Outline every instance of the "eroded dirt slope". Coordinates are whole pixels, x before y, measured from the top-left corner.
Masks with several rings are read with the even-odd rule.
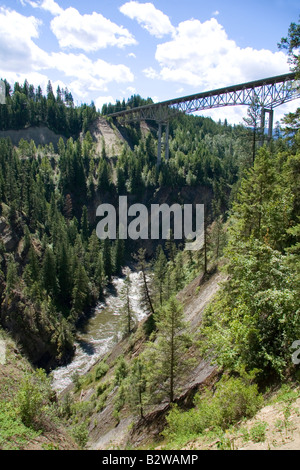
[[[97,141],[97,145],[96,149],[97,153],[101,154],[103,146],[103,140],[105,144],[105,152],[108,157],[112,157],[120,154],[123,144],[126,142],[124,138],[118,130],[110,125],[105,118],[100,117],[95,120],[89,129],[93,138]]]
[[[29,142],[32,140],[34,141],[36,146],[40,145],[43,146],[48,145],[52,143],[55,149],[61,136],[66,142],[66,138],[62,135],[56,134],[47,127],[45,126],[40,127],[29,127],[25,129],[18,130],[14,130],[0,131],[0,138],[5,138],[9,137],[12,141],[13,145],[18,146],[21,139],[25,140]]]

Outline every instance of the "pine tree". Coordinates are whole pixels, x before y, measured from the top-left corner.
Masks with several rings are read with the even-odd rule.
[[[115,243],[114,250],[114,271],[116,275],[120,274],[124,261],[124,251],[125,247],[124,240],[120,239],[118,235]]]
[[[84,206],[82,211],[81,224],[81,232],[84,243],[85,242],[88,240],[89,234],[89,228],[88,215],[87,208],[88,207]]]
[[[135,322],[135,317],[134,313],[132,309],[131,299],[131,295],[132,282],[130,276],[130,271],[126,269],[124,284],[120,292],[121,308],[120,306],[119,312],[120,312],[123,329],[125,335],[130,335],[133,329]]]
[[[13,258],[11,257],[8,262],[7,268],[6,281],[6,292],[9,296],[10,295],[12,291],[19,283],[18,278],[17,265]]]
[[[57,277],[59,286],[60,298],[62,304],[70,308],[72,289],[72,274],[71,257],[71,253],[66,242],[64,240],[60,245],[58,249],[57,260]]]
[[[286,238],[286,226],[291,215],[293,207],[292,203],[293,197],[288,186],[284,187],[279,181],[281,176],[276,169],[276,158],[264,147],[258,151],[254,167],[247,172],[245,177],[242,181],[240,190],[237,196],[237,200],[233,206],[233,214],[234,219],[238,219],[233,230],[237,241],[245,240],[252,236],[257,239],[263,241],[267,237],[269,245],[276,249],[283,250]]]
[[[183,256],[182,252],[178,251],[174,264],[170,266],[171,270],[171,284],[173,287],[173,291],[177,293],[178,292],[183,288],[184,275],[183,260]],[[169,299],[170,295],[169,296],[167,299]]]
[[[127,394],[128,399],[130,407],[133,412],[138,414],[143,420],[144,416],[144,408],[147,401],[147,397],[146,393],[147,389],[146,387],[147,383],[146,372],[146,368],[143,360],[139,357],[134,360],[130,372],[126,386]]]
[[[40,269],[38,257],[33,246],[31,246],[28,253],[28,263],[25,268],[24,273],[24,279],[26,283],[29,287],[36,282],[40,281]]]
[[[252,98],[252,102],[247,111],[247,118],[243,118],[245,123],[247,124],[252,131],[253,136],[252,153],[252,160],[254,164],[257,143],[259,130],[260,129],[261,111],[261,105],[259,101],[259,98],[255,95],[253,99]]]
[[[225,234],[223,228],[223,221],[222,216],[218,216],[220,217],[217,217],[212,226],[210,237],[211,239],[211,243],[213,251],[213,259],[218,260],[222,253],[222,251],[225,245]]]
[[[161,245],[159,245],[157,249],[156,255],[156,259],[154,265],[154,284],[156,292],[157,298],[158,296],[160,306],[162,306],[164,298],[165,290],[165,279],[167,271],[167,260]]]
[[[125,177],[124,170],[119,164],[117,167],[117,191],[119,195],[126,194],[126,181]]]
[[[72,293],[72,307],[71,312],[74,320],[76,321],[83,313],[85,309],[89,304],[89,294],[90,296],[89,280],[84,267],[81,263],[79,263],[75,272],[74,285]]]
[[[278,44],[279,49],[284,49],[288,51],[289,61],[292,66],[294,71],[299,75],[300,71],[300,57],[299,53],[300,41],[300,24],[298,23],[292,22],[289,27],[288,32],[288,36],[284,38],[281,38],[281,40]]]
[[[73,208],[72,199],[70,194],[67,194],[65,198],[65,201],[63,211],[65,218],[71,220],[73,216]]]
[[[56,263],[55,256],[52,249],[49,247],[47,247],[43,258],[42,271],[42,275],[43,285],[45,289],[48,294],[53,296],[56,298],[58,291],[58,283],[56,275]]]
[[[149,346],[149,361],[151,361],[149,373],[149,379],[156,396],[160,401],[163,397],[167,397],[170,403],[174,402],[180,379],[182,375],[191,364],[190,360],[186,356],[187,349],[191,344],[191,339],[187,332],[188,326],[184,319],[184,314],[182,306],[173,295],[169,301],[159,312],[156,317],[157,332],[156,340],[153,344]]]
[[[140,248],[134,258],[137,262],[137,270],[141,272],[142,282],[140,292],[140,302],[142,307],[147,315],[151,315],[155,314],[152,298],[152,291],[148,274],[148,267],[145,255],[147,250]]]
[[[29,250],[31,246],[30,232],[27,225],[26,224],[24,231],[24,247],[23,249],[24,253],[27,253]]]
[[[174,262],[176,255],[177,250],[176,243],[175,243],[173,231],[171,229],[169,237],[166,241],[165,246],[168,255],[168,259],[172,262]]]
[[[97,290],[98,288],[98,297],[102,298],[103,294],[104,288],[106,284],[106,279],[103,260],[103,255],[100,251],[97,258],[97,264],[95,272],[95,282],[94,280]]]
[[[108,164],[104,158],[101,158],[98,168],[98,191],[101,191],[101,193],[105,193],[105,192],[110,190],[111,186],[110,181],[110,168]]]

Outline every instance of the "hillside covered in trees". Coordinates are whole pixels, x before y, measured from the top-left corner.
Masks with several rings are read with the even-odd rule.
[[[82,139],[69,138],[66,144],[60,138],[57,154],[52,145],[36,148],[34,142],[21,141],[16,149],[8,139],[1,139],[1,201],[2,239],[3,307],[1,316],[4,326],[10,328],[12,332],[24,330],[21,324],[26,323],[29,330],[37,328],[44,344],[43,353],[40,358],[37,351],[31,351],[35,362],[45,365],[60,362],[70,357],[72,349],[72,329],[78,320],[101,296],[112,275],[119,273],[125,259],[130,260],[130,247],[125,248],[123,240],[100,242],[95,233],[96,221],[96,208],[99,202],[117,202],[118,195],[127,195],[135,200],[150,200],[157,190],[165,194],[186,187],[202,193],[218,214],[227,209],[231,186],[237,181],[239,166],[235,158],[235,134],[241,134],[241,141],[246,135],[245,131],[224,126],[202,118],[183,118],[172,131],[171,152],[174,156],[169,164],[157,169],[155,151],[156,141],[151,132],[144,139],[139,128],[131,128],[130,139],[135,143],[133,151],[127,143],[117,160],[107,158],[104,144],[100,155],[95,153],[95,145],[88,130]],[[231,151],[226,153],[222,140],[231,142]],[[13,317],[24,310],[19,327]],[[187,131],[192,137],[187,146],[184,137]],[[28,336],[23,338],[29,347]],[[31,336],[30,343],[36,344]]]
[[[104,300],[113,276],[122,276],[122,268],[129,265],[141,273],[140,302],[146,317],[142,325],[137,324],[131,306],[131,277],[123,271],[125,279],[121,296],[122,335],[124,342],[83,377],[74,377],[72,391],[54,406],[45,373],[34,372],[22,385],[22,393],[14,397],[20,429],[37,425],[39,411],[47,409],[67,426],[76,427],[77,443],[84,448],[90,436],[100,438],[102,412],[112,428],[117,426],[131,414],[134,418],[132,433],[127,435],[129,446],[133,446],[140,427],[156,419],[159,409],[165,447],[204,435],[207,430],[221,434],[245,417],[252,417],[263,404],[263,395],[279,385],[299,382],[299,369],[292,359],[294,342],[300,340],[300,144],[299,111],[285,117],[285,129],[267,144],[261,145],[261,135],[254,139],[248,115],[247,126],[233,126],[202,117],[181,115],[170,124],[170,160],[156,167],[157,138],[155,125],[146,134],[138,124],[124,126],[108,121],[112,130],[119,130],[125,138],[120,154],[108,157],[103,137],[100,153],[89,129],[98,116],[94,106],[75,107],[70,92],[58,89],[55,97],[50,82],[45,96],[26,82],[11,89],[6,81],[6,105],[0,105],[0,129],[16,129],[43,124],[67,137],[65,142],[61,137],[56,150],[51,143],[37,147],[34,142],[21,141],[14,147],[9,139],[0,139],[0,325],[16,342],[31,363],[48,371],[71,361],[74,353],[74,342],[79,324],[86,322],[98,300]],[[184,251],[185,240],[176,244],[172,237],[162,243],[99,240],[96,234],[96,207],[102,203],[117,204],[119,195],[127,195],[131,203],[205,203],[204,244],[196,251]],[[198,313],[197,327],[193,329],[186,318],[191,300],[208,287],[217,272],[223,273],[222,282],[214,299]],[[213,365],[212,387],[192,387],[182,400],[182,387],[188,373],[204,361]],[[281,45],[289,50],[295,70],[299,71],[299,32],[291,26],[288,38],[282,40]],[[102,115],[129,107],[150,102],[137,96],[125,103],[103,106]],[[10,419],[14,410],[5,411],[3,404],[7,395],[0,393],[0,420]],[[4,442],[0,440],[0,445],[9,447],[11,441]],[[45,394],[36,394],[38,388]]]
[[[67,89],[61,89],[59,85],[55,93],[49,80],[45,96],[40,86],[36,88],[26,80],[22,86],[17,81],[12,89],[10,84],[4,78],[5,88],[5,98],[6,104],[0,107],[0,130],[6,130],[10,129],[17,130],[22,129],[28,126],[39,126],[42,124],[46,125],[52,130],[67,137],[74,136],[78,136],[81,131],[85,131],[90,123],[95,119],[97,112],[94,104],[88,105],[84,104],[79,107],[75,107],[72,95]]]

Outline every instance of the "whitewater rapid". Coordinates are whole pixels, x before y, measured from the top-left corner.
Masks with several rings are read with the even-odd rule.
[[[72,376],[76,373],[83,375],[103,356],[112,349],[112,348],[121,338],[120,313],[120,308],[122,304],[120,297],[120,293],[123,286],[125,277],[114,277],[110,288],[106,294],[104,302],[99,302],[95,308],[91,317],[82,330],[78,331],[77,338],[75,342],[76,349],[73,361],[66,366],[60,367],[51,372],[52,384],[52,388],[59,393],[68,387],[72,382]],[[139,299],[139,287],[141,283],[141,277],[139,272],[134,272],[130,271],[131,287],[131,306],[138,322],[142,320],[145,315],[140,306]]]

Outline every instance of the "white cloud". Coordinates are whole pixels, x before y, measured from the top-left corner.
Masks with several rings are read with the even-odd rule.
[[[40,7],[45,10],[48,11],[55,16],[58,15],[62,14],[63,10],[54,0],[43,0],[41,3]]]
[[[211,14],[213,15],[211,16],[217,16],[221,13],[217,10]]]
[[[229,106],[231,107],[226,107],[202,111],[196,114],[206,117],[211,117],[217,123],[220,119],[223,123],[226,118],[229,124],[238,124],[243,123],[243,117],[247,117],[247,106]]]
[[[160,74],[153,69],[152,67],[149,67],[145,69],[144,68],[143,72],[146,77],[146,78],[155,79],[160,78]]]
[[[97,110],[98,109],[101,111],[103,105],[108,103],[115,104],[116,100],[111,96],[99,96],[95,101],[95,105]]]
[[[0,57],[1,69],[4,71],[13,71],[18,72],[21,70],[24,72],[30,72],[47,66],[47,54],[34,43],[33,39],[39,38],[39,27],[42,23],[41,21],[32,16],[26,17],[15,11],[8,10],[0,6]]]
[[[71,82],[70,87],[78,96],[83,97],[88,96],[89,92],[98,91],[107,91],[107,85],[112,82],[122,83],[133,82],[134,80],[134,76],[129,68],[123,64],[113,65],[101,59],[93,61],[84,54],[68,54],[61,52],[59,53],[52,53],[49,59],[49,68],[53,68],[64,73],[66,77],[69,77],[74,80]]]
[[[21,0],[22,5],[25,6],[27,2],[27,4],[34,8],[39,8],[44,9],[44,10],[49,12],[55,16],[60,14],[64,11],[63,10],[54,0],[41,0],[37,1],[31,0]]]
[[[28,83],[36,88],[40,85],[43,92],[45,94],[49,78],[47,75],[37,72],[31,72],[27,73],[19,72],[11,72],[7,71],[9,72],[5,72],[5,77],[8,82],[12,85],[16,82],[23,84],[27,78]],[[58,85],[62,88],[66,88],[67,84],[59,80],[55,81],[52,81],[52,86],[55,93]]]
[[[93,12],[90,16],[86,14],[82,15],[75,8],[71,7],[62,12],[51,21],[51,29],[57,38],[61,48],[81,49],[87,52],[94,51],[105,48],[109,46],[116,46],[122,49],[124,46],[138,44],[133,36],[127,29],[112,22],[101,14]]]
[[[87,97],[92,91],[107,91],[108,84],[112,82],[123,83],[130,83],[134,82],[134,76],[129,67],[122,64],[112,64],[101,59],[93,60],[84,54],[76,54],[60,52],[47,53],[38,47],[33,40],[39,37],[40,20],[33,17],[26,17],[16,12],[0,7],[0,57],[2,77],[13,83],[17,80],[23,83],[26,77],[29,82],[36,86],[40,84],[45,92],[48,79],[46,70],[54,70],[66,79],[68,88],[79,97]],[[55,90],[58,84],[63,82],[54,82]]]
[[[136,19],[141,26],[145,29],[152,35],[160,38],[167,34],[173,34],[175,30],[171,23],[169,18],[161,11],[155,8],[155,6],[151,3],[140,3],[135,1],[131,1],[126,3],[120,7],[120,11],[131,19]]]
[[[160,74],[161,79],[186,84],[199,89],[199,91],[217,88],[284,73],[289,70],[286,55],[282,52],[273,53],[268,50],[256,50],[250,47],[242,49],[233,41],[229,39],[226,32],[217,19],[213,18],[203,23],[195,19],[181,22],[178,26],[172,40],[158,45],[155,56],[161,67]],[[147,77],[151,78],[150,70]],[[154,72],[152,78],[156,78]]]
[[[20,3],[25,7],[28,3],[31,7],[35,8],[38,8],[39,6],[39,5],[36,1],[30,0],[20,0]]]
[[[61,48],[77,49],[81,49],[87,52],[95,51],[110,46],[116,46],[120,48],[129,45],[136,45],[137,43],[132,34],[125,28],[114,23],[99,13],[94,12],[90,14],[81,15],[77,9],[70,7],[65,10],[61,8],[59,4],[53,0],[22,0],[22,4],[28,3],[34,8],[40,8],[51,13],[54,17],[51,23],[51,30],[57,38]]]
[[[132,94],[135,94],[136,92],[136,88],[134,87],[127,87],[127,91]]]
[[[136,59],[136,55],[135,54],[131,52],[131,53],[128,54],[128,57]]]

